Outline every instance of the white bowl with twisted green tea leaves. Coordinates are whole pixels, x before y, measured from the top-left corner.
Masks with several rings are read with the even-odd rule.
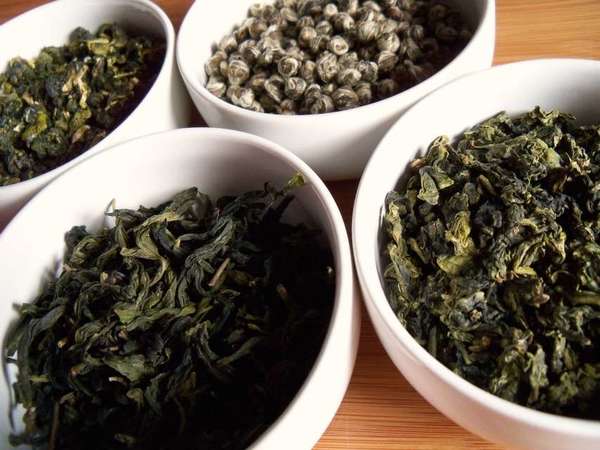
[[[42,49],[53,46],[61,47],[67,44],[72,33],[77,27],[84,27],[94,34],[102,24],[116,23],[130,33],[150,36],[164,41],[165,51],[162,63],[156,65],[156,76],[148,85],[144,96],[135,100],[135,105],[121,121],[110,127],[111,131],[103,138],[81,153],[71,155],[70,159],[52,164],[32,177],[23,177],[21,182],[0,186],[0,231],[13,216],[21,206],[45,185],[61,173],[86,158],[117,143],[146,134],[185,126],[189,123],[190,104],[175,64],[175,32],[169,18],[159,6],[148,0],[64,0],[46,4],[21,14],[0,26],[0,72],[5,72],[10,60],[19,57],[29,59],[37,57]],[[12,177],[19,172],[13,169]],[[3,178],[7,176],[3,169]],[[6,113],[2,112],[3,120]]]
[[[313,236],[333,258],[327,278],[335,277],[327,305],[331,307],[331,317],[313,313],[324,326],[310,328],[311,335],[324,337],[307,372],[296,366],[287,372],[285,361],[276,356],[272,365],[244,372],[243,381],[250,372],[269,382],[235,397],[240,407],[231,411],[232,400],[219,396],[206,383],[213,378],[201,362],[190,375],[192,381],[182,386],[183,393],[198,388],[198,395],[206,395],[203,402],[198,396],[190,403],[201,415],[192,420],[178,407],[165,420],[175,417],[179,426],[163,427],[154,423],[149,432],[157,432],[155,438],[168,440],[160,448],[182,448],[169,446],[187,422],[191,434],[201,440],[210,439],[212,445],[198,447],[186,441],[185,448],[229,448],[242,445],[261,450],[308,449],[316,443],[331,421],[343,398],[353,370],[360,328],[360,306],[354,282],[350,245],[341,214],[326,186],[304,162],[281,147],[264,139],[237,131],[203,128],[193,128],[169,131],[135,139],[108,149],[72,168],[37,194],[17,215],[0,236],[1,334],[5,337],[10,323],[16,316],[12,304],[33,301],[49,272],[54,272],[65,252],[65,234],[72,226],[85,225],[91,232],[114,226],[114,218],[103,215],[109,204],[118,209],[157,206],[194,186],[213,200],[225,196],[236,196],[249,191],[261,191],[267,182],[279,189],[300,173],[306,184],[293,190],[294,198],[282,219],[286,224],[304,223],[320,233]],[[236,342],[236,336],[257,332],[259,338],[271,316],[260,313],[260,307],[246,310],[246,299],[253,296],[232,295],[227,314],[219,315],[220,329],[227,323],[236,328],[236,334],[223,333]],[[264,399],[277,397],[278,385],[289,386],[294,374],[306,374],[294,396],[270,412],[277,417],[264,421]],[[145,386],[141,409],[133,411],[130,421],[119,418],[117,426],[137,428],[132,434],[146,440],[148,434],[139,431],[139,417],[157,409],[151,392],[161,381],[152,388]],[[0,385],[0,449],[10,449],[7,440],[11,429],[8,412],[10,391],[4,379]],[[187,353],[202,340],[195,335],[182,347],[165,338],[167,361]],[[236,418],[242,408],[250,418],[250,431],[242,425],[243,433],[222,433]],[[249,236],[240,246],[220,244],[217,248],[225,251],[232,246],[238,256],[246,250],[260,252]],[[176,385],[182,378],[178,366],[170,366],[160,373],[160,378]],[[299,319],[288,327],[306,331],[298,338],[300,354],[305,354],[310,337]],[[214,311],[213,306],[198,306],[214,295],[208,288],[205,295],[195,295],[193,302],[201,312]],[[279,306],[287,307],[294,291],[278,284]],[[243,325],[229,313],[243,308],[256,324]],[[123,448],[115,441],[118,433],[110,432],[103,448]],[[216,243],[205,234],[194,249],[201,250]],[[213,203],[215,217],[226,217],[226,205]],[[285,265],[264,261],[264,272],[278,271]],[[265,293],[261,282],[251,278],[245,284]],[[98,377],[103,380],[119,380],[118,372],[109,372]],[[200,319],[190,317],[188,323],[197,330],[203,328]],[[55,368],[73,377],[69,364],[59,364]],[[290,310],[307,313],[316,309],[300,307],[292,302]],[[210,358],[228,351],[211,345]],[[104,433],[98,420],[91,420],[94,433]],[[226,411],[226,421],[221,413],[216,425],[207,425],[222,409]],[[207,203],[192,203],[195,211],[207,211]],[[284,344],[288,341],[286,331],[273,337]],[[24,426],[16,413],[14,418],[17,434]],[[145,291],[156,299],[159,289],[155,286]],[[147,328],[137,336],[147,340],[152,330]],[[213,274],[225,273],[218,269],[207,269],[203,259],[202,268]],[[301,266],[313,269],[316,261],[312,258]],[[228,393],[237,386],[233,381],[221,391]],[[274,345],[266,349],[267,358],[273,358]],[[178,282],[178,291],[187,290],[190,285]],[[267,296],[257,297],[259,305],[268,303]],[[71,436],[88,440],[78,434],[78,429],[71,429]],[[95,295],[85,308],[104,297]],[[96,400],[101,396],[101,389],[94,389]],[[137,277],[137,286],[144,285],[143,277]],[[154,222],[167,226],[164,217]],[[268,243],[274,242],[270,227]],[[252,365],[254,354],[244,363]],[[119,409],[128,418],[129,409]],[[74,343],[77,338],[70,334],[69,342]],[[174,402],[180,405],[176,394]],[[207,407],[214,397],[218,399]]]
[[[551,58],[514,63],[468,75],[432,93],[408,111],[386,135],[368,163],[360,183],[354,209],[353,240],[356,267],[366,306],[378,335],[391,359],[413,387],[441,412],[466,429],[489,440],[516,448],[541,450],[600,449],[597,353],[584,353],[598,345],[598,318],[596,260],[587,250],[596,248],[594,219],[600,212],[595,202],[594,172],[584,172],[597,161],[597,144],[589,145],[581,157],[569,156],[576,138],[597,142],[597,131],[586,132],[582,125],[600,125],[600,61]],[[464,132],[504,111],[508,114],[506,133],[519,135],[530,128],[514,126],[516,118],[538,106],[545,111],[557,110],[577,117],[571,128],[556,125],[556,116],[533,112],[539,139],[527,148],[542,150],[538,159],[525,159],[525,153],[503,153],[503,146],[460,147],[450,153],[452,160],[476,169],[457,170],[448,179],[437,169],[445,142],[430,145],[438,136],[447,136],[451,142],[479,138]],[[543,250],[525,251],[505,241],[507,252],[482,234],[490,225],[498,229],[521,216],[508,215],[551,195],[557,202],[533,212],[555,218],[545,230],[532,223],[526,239],[536,239]],[[511,166],[494,184],[484,174],[486,165],[470,165],[486,152]],[[415,193],[415,215],[402,208],[386,222],[386,205],[410,205],[410,197],[386,197],[393,190],[404,196],[407,180],[416,183],[410,191]],[[506,215],[486,216],[490,205],[510,204],[510,191],[516,203],[523,193],[523,207],[508,208]],[[490,289],[473,288],[464,279],[470,275],[498,274],[486,282]],[[561,216],[568,208],[559,206],[565,198],[574,198],[572,205],[581,204],[582,216]],[[420,303],[428,307],[419,317],[403,307]],[[513,290],[536,279],[544,290]],[[499,135],[498,125],[478,129],[492,139]],[[546,131],[567,130],[546,144],[543,140]],[[478,365],[485,360],[493,367],[512,367],[513,371],[499,372]],[[508,354],[529,363],[510,366],[511,360],[496,359]],[[565,261],[575,261],[560,273],[547,269]],[[408,238],[406,233],[429,233],[431,241]],[[516,190],[515,180],[524,172],[530,181]],[[507,263],[497,271],[487,263],[495,258]],[[532,324],[537,326],[519,342],[518,328],[525,330]],[[479,173],[476,182],[467,187],[465,174]],[[472,228],[466,228],[454,219],[468,217]],[[453,293],[471,289],[473,296],[453,297]],[[394,257],[395,265],[390,265],[389,249],[397,251]],[[581,228],[568,224],[580,221],[591,224]],[[480,194],[489,202],[485,207],[478,203]],[[465,186],[462,191],[453,191],[452,185]],[[503,330],[514,330],[513,341]],[[564,174],[581,172],[583,178]],[[586,245],[577,250],[580,237]],[[473,210],[463,209],[462,205],[473,205]],[[436,351],[439,361],[427,350]],[[436,185],[440,202],[432,189]],[[574,184],[584,179],[592,183]],[[458,203],[444,202],[453,197]]]

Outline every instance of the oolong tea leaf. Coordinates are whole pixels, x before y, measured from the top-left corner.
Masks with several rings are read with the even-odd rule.
[[[497,396],[538,410],[581,418],[600,419],[600,206],[600,126],[577,126],[573,116],[556,111],[544,111],[538,107],[528,113],[512,117],[503,112],[471,129],[454,142],[443,136],[432,142],[425,156],[413,161],[409,181],[387,196],[384,224],[387,268],[384,275],[390,304],[411,335],[435,357],[460,376]]]
[[[160,69],[164,55],[164,41],[144,36],[131,36],[117,24],[104,24],[93,34],[81,27],[73,31],[69,43],[63,47],[45,47],[37,57],[30,61],[19,57],[10,60],[4,72],[0,74],[0,186],[21,182],[51,170],[81,154],[100,141],[126,118],[144,96]]]
[[[19,368],[14,388],[15,405],[24,407],[25,432],[11,436],[12,445],[24,443],[36,450],[110,450],[129,449],[150,450],[245,449],[284,411],[306,378],[319,351],[329,323],[336,285],[331,252],[322,245],[320,232],[303,224],[290,224],[281,219],[293,198],[290,192],[304,182],[298,174],[280,191],[267,184],[263,190],[213,200],[193,187],[158,207],[113,211],[114,227],[92,232],[79,225],[65,235],[66,249],[61,274],[31,303],[20,306],[20,321],[8,339],[7,360]]]

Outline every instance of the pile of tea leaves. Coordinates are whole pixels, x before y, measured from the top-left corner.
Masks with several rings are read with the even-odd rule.
[[[581,418],[600,419],[600,226],[600,126],[576,126],[573,116],[555,111],[537,109],[512,118],[503,112],[469,130],[453,144],[444,136],[433,141],[424,157],[413,161],[411,177],[398,191],[388,194],[384,227],[387,241],[385,278],[390,304],[400,320],[414,338],[447,367],[474,384],[502,398],[543,411]]]
[[[283,223],[282,215],[293,198],[289,192],[304,181],[296,175],[281,192],[266,184],[264,190],[218,199],[215,203],[194,188],[178,193],[173,200],[158,207],[114,211],[115,226],[91,233],[83,227],[75,227],[66,234],[66,253],[61,274],[31,303],[20,306],[20,322],[8,339],[7,358],[19,368],[14,390],[17,405],[24,407],[25,432],[11,437],[12,445],[27,444],[38,450],[98,450],[138,449],[149,450],[246,449],[287,407],[313,366],[329,324],[335,289],[332,255],[322,244],[320,233],[304,224]]]
[[[55,168],[79,155],[100,141],[123,121],[143,98],[159,71],[164,57],[164,42],[145,36],[131,36],[117,24],[104,24],[93,34],[81,27],[74,30],[67,45],[59,47],[46,47],[31,61],[18,57],[10,60],[4,72],[0,74],[0,186],[12,184],[27,180]]]

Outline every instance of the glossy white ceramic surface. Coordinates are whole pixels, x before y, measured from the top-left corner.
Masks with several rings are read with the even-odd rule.
[[[380,258],[380,226],[385,195],[395,188],[407,165],[417,154],[421,154],[437,135],[456,136],[499,111],[518,113],[527,111],[538,105],[544,108],[574,113],[581,123],[600,123],[600,61],[566,60],[536,60],[500,66],[464,77],[445,86],[427,97],[412,108],[399,120],[384,138],[372,156],[361,179],[355,204],[353,222],[353,242],[355,261],[365,303],[379,337],[391,359],[416,390],[441,412],[465,428],[489,440],[517,448],[543,450],[600,449],[600,422],[572,419],[539,412],[507,402],[484,391],[467,382],[442,365],[414,340],[400,324],[388,303],[382,285],[382,270]]]
[[[186,16],[179,32],[177,46],[177,59],[184,81],[199,112],[210,126],[240,130],[268,138],[284,146],[302,158],[324,179],[346,179],[359,177],[372,151],[389,128],[406,109],[425,95],[460,75],[489,67],[492,63],[495,41],[495,0],[457,0],[453,2],[461,9],[476,31],[470,43],[452,62],[436,74],[413,88],[385,100],[350,110],[319,115],[287,116],[252,112],[232,105],[210,94],[204,86],[206,79],[204,67],[212,52],[213,45],[229,32],[246,17],[249,6],[258,0],[200,0],[193,4]]]
[[[360,309],[353,276],[351,251],[343,219],[333,198],[323,183],[309,167],[293,154],[264,139],[231,130],[193,128],[170,131],[136,139],[109,149],[81,163],[52,182],[29,202],[10,223],[0,237],[0,335],[4,337],[8,325],[15,317],[12,304],[33,298],[44,274],[56,267],[62,256],[64,233],[74,225],[84,224],[93,229],[101,225],[104,219],[102,213],[114,198],[117,208],[136,208],[141,204],[148,206],[159,204],[183,189],[194,186],[214,197],[227,194],[239,194],[248,190],[261,189],[266,181],[281,186],[298,171],[304,175],[308,185],[298,189],[287,220],[302,220],[322,229],[334,257],[336,280],[335,304],[327,336],[314,367],[303,387],[284,413],[252,448],[271,450],[291,449],[303,450],[312,448],[334,416],[344,395],[352,373],[357,350],[360,327]],[[9,430],[8,416],[0,413],[0,448],[7,448],[6,440]],[[9,390],[3,381],[0,385],[0,409],[7,411]]]
[[[52,179],[84,159],[112,145],[136,137],[155,132],[186,126],[189,122],[191,105],[175,63],[175,33],[171,21],[157,5],[148,0],[60,0],[43,5],[14,18],[0,26],[0,70],[4,70],[7,63],[13,57],[33,58],[45,46],[59,46],[67,43],[71,31],[80,26],[94,31],[103,23],[116,22],[135,32],[146,33],[166,40],[166,53],[163,65],[152,87],[138,106],[118,127],[99,143],[78,157],[55,169],[30,180],[0,188],[0,230],[24,203]]]

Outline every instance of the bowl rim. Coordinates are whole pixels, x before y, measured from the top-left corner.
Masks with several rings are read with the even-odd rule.
[[[351,356],[350,370],[343,385],[343,393],[345,393],[355,365],[360,329],[360,313],[354,280],[353,263],[348,234],[339,208],[328,188],[315,172],[301,159],[282,146],[267,139],[244,132],[226,129],[202,127],[188,127],[159,132],[131,139],[112,146],[88,158],[61,174],[38,192],[33,197],[15,216],[0,235],[0,248],[19,227],[25,216],[31,210],[39,210],[49,203],[57,186],[69,181],[70,177],[77,175],[78,171],[91,165],[98,159],[105,158],[122,151],[124,147],[145,142],[149,143],[157,137],[167,136],[176,139],[194,139],[198,143],[206,136],[221,138],[226,141],[243,143],[265,153],[268,157],[282,161],[293,171],[301,173],[306,181],[306,185],[312,187],[321,212],[332,231],[332,240],[329,246],[333,256],[335,265],[336,283],[333,308],[325,336],[318,354],[302,385],[286,407],[273,423],[263,431],[249,447],[253,449],[270,441],[272,434],[283,420],[294,414],[302,398],[308,398],[304,394],[316,377],[326,373],[328,356],[337,350],[332,344],[340,335],[339,326],[349,320],[351,328],[355,318],[358,330],[350,329],[355,335],[355,342],[350,342]],[[339,406],[338,402],[326,423],[322,423],[318,438],[329,424]],[[144,151],[151,151],[153,145],[145,145]]]
[[[137,6],[143,6],[146,12],[150,13],[159,21],[166,45],[166,50],[161,67],[152,84],[142,99],[132,111],[127,115],[123,121],[100,141],[72,159],[48,171],[26,180],[0,187],[0,196],[18,192],[22,189],[34,189],[39,183],[52,178],[85,159],[91,156],[90,152],[94,153],[102,142],[119,131],[142,106],[146,104],[156,91],[159,80],[167,77],[172,69],[168,63],[174,57],[176,37],[173,24],[162,8],[150,0],[61,0],[44,4],[28,10],[12,18],[0,25],[0,31],[7,25],[15,26],[21,20],[31,15],[43,15],[47,10],[55,8],[60,9],[71,3],[81,5],[85,2],[98,4],[108,7],[112,4],[118,4],[133,8]],[[72,19],[76,21],[76,16],[71,15]],[[43,48],[43,44],[39,49]]]
[[[187,29],[193,26],[193,16],[202,9],[201,2],[195,1],[187,12],[182,22],[177,36],[176,51],[176,57],[179,70],[189,90],[201,97],[203,101],[208,102],[220,109],[224,109],[228,113],[241,115],[243,120],[272,120],[284,122],[301,120],[307,122],[316,116],[320,119],[334,116],[339,117],[360,112],[367,112],[376,113],[376,109],[390,105],[398,101],[402,96],[406,97],[413,96],[416,100],[427,94],[431,89],[449,70],[462,62],[466,55],[470,53],[476,42],[485,39],[485,28],[487,24],[495,20],[495,0],[481,0],[484,4],[482,13],[478,20],[477,27],[471,38],[465,47],[447,64],[428,78],[405,90],[388,98],[346,110],[317,114],[307,114],[291,115],[255,112],[232,104],[210,93],[191,69],[190,65],[182,55],[182,51],[184,36],[188,33]],[[226,5],[223,1],[218,5]]]
[[[374,202],[370,198],[368,185],[371,179],[377,176],[377,166],[382,164],[386,147],[393,145],[394,139],[403,128],[404,123],[427,108],[439,95],[454,89],[461,89],[474,79],[485,77],[490,73],[512,73],[522,67],[540,66],[545,72],[558,64],[566,67],[575,64],[592,67],[600,72],[600,61],[580,58],[539,58],[498,65],[462,76],[434,91],[409,109],[388,131],[373,153],[360,180],[354,204],[352,222],[352,243],[357,274],[363,294],[363,299],[370,314],[376,314],[382,321],[387,330],[415,362],[422,365],[437,378],[441,379],[445,384],[484,408],[504,417],[515,419],[529,426],[565,433],[577,432],[581,436],[600,438],[600,421],[564,416],[540,411],[505,400],[480,388],[461,377],[440,362],[415,340],[397,318],[389,303],[376,266],[380,245],[375,241],[375,252],[373,252],[373,240],[368,236],[360,219],[366,204]],[[381,212],[377,222],[381,225]]]

